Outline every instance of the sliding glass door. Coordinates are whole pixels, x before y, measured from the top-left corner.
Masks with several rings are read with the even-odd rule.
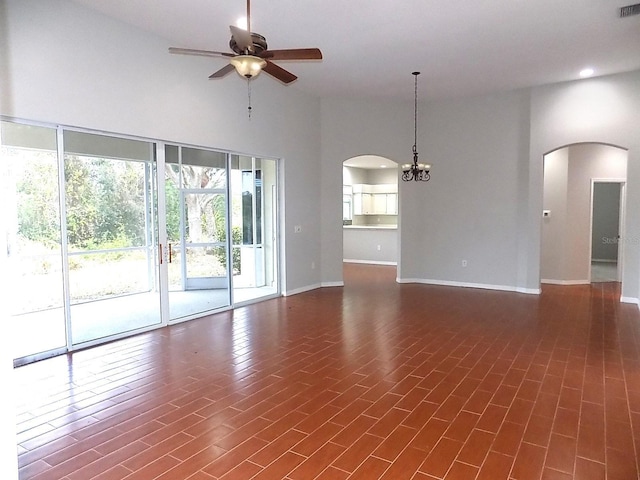
[[[25,357],[48,351],[55,351],[66,346],[63,276],[63,258],[60,210],[59,171],[57,149],[57,129],[37,126],[24,125],[2,121],[0,125],[0,154],[2,171],[0,191],[4,221],[0,223],[0,234],[3,283],[5,289],[2,308],[7,310],[12,327],[9,331],[13,333],[12,342],[14,358]]]
[[[230,305],[229,287],[227,233],[227,179],[226,154],[208,150],[166,145],[165,185],[167,229],[169,303],[169,321],[181,320]]]
[[[2,120],[0,124],[0,145],[3,169],[0,186],[1,210],[0,269],[6,293],[6,306],[12,325],[15,364],[20,364],[176,322],[183,321],[235,305],[278,294],[277,217],[277,161],[198,148],[114,136],[59,127],[37,126]]]
[[[80,132],[64,131],[64,173],[66,234],[71,326],[71,341],[75,345],[155,325],[161,323],[156,245],[157,231],[157,211],[154,148],[152,143]]]
[[[278,290],[277,231],[277,170],[275,160],[243,156],[231,155],[231,186],[233,281],[233,290],[234,304],[276,294]]]

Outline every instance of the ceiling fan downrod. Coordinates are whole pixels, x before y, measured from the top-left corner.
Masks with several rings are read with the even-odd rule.
[[[251,35],[251,29],[250,12],[250,0],[247,0],[247,30]]]

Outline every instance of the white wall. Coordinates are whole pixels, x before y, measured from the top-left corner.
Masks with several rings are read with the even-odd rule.
[[[374,185],[377,184],[393,184],[397,185],[398,181],[398,177],[399,173],[397,169],[390,168],[378,169],[372,169],[368,170],[368,175],[366,183]]]
[[[319,183],[320,119],[320,100],[303,95],[293,85],[286,87],[267,75],[261,75],[252,82],[252,119],[247,118],[247,83],[233,73],[221,80],[208,80],[208,76],[221,66],[223,60],[167,54],[168,42],[65,0],[3,0],[0,6],[0,115],[176,142],[284,159],[284,195],[281,200],[284,211],[284,242],[286,246],[286,291],[295,291],[320,285],[320,269],[313,270],[310,262],[320,262],[320,187]],[[302,225],[302,232],[294,235],[294,225]]]
[[[551,214],[548,218],[543,218],[542,228],[541,276],[544,281],[562,283],[588,283],[590,279],[591,239],[590,235],[591,221],[591,184],[593,179],[626,179],[627,163],[627,152],[619,148],[598,144],[578,144],[560,149],[545,156],[544,161],[544,193],[543,210],[550,210]]]
[[[421,123],[419,138],[421,157],[432,164],[431,181],[425,185],[409,183],[401,184],[401,196],[400,203],[402,232],[400,251],[403,258],[401,279],[418,281],[515,289],[517,276],[517,244],[518,212],[516,201],[519,167],[526,162],[521,146],[527,141],[520,128],[527,115],[522,103],[527,98],[520,91],[500,94],[432,103],[423,108],[425,118]],[[467,260],[467,267],[462,266],[462,260]]]
[[[518,206],[516,201],[520,170],[527,167],[528,142],[522,124],[528,121],[527,96],[518,92],[427,104],[419,107],[418,148],[421,160],[432,163],[432,179],[429,183],[399,182],[399,279],[493,286],[515,290],[517,274],[517,246]],[[400,163],[411,160],[413,120],[413,105],[370,100],[360,101],[322,100],[323,176],[323,280],[330,281],[342,278],[342,268],[333,252],[339,251],[341,230],[332,218],[340,218],[339,199],[342,160],[362,153],[381,155]],[[463,269],[460,262],[465,258],[469,265]]]
[[[343,232],[343,255],[344,261],[351,262],[395,265],[397,262],[397,243],[398,231],[394,228],[345,228]]]
[[[404,103],[391,101],[367,101],[339,98],[321,100],[322,157],[321,164],[321,212],[321,236],[322,281],[324,285],[339,285],[343,282],[342,270],[343,235],[342,228],[342,182],[343,162],[350,158],[361,155],[376,155],[385,157],[399,163],[404,163],[412,158],[411,147],[413,143],[413,102]],[[408,87],[411,92],[413,79],[407,73]]]
[[[343,185],[347,185],[362,184],[366,183],[367,175],[367,171],[366,169],[351,167],[343,166]]]
[[[544,281],[555,280],[560,281],[564,279],[568,235],[566,231],[567,215],[568,164],[569,148],[561,148],[544,156],[544,181],[543,194],[544,198],[543,209],[549,210],[550,216],[542,219],[541,277]]]

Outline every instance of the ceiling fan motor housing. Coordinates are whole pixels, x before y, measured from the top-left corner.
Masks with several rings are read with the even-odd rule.
[[[251,33],[252,42],[253,46],[253,50],[252,54],[259,56],[263,52],[267,50],[267,44],[266,40],[263,36],[256,33]],[[242,55],[247,53],[238,46],[236,41],[232,35],[230,40],[229,45],[232,51],[239,55]]]

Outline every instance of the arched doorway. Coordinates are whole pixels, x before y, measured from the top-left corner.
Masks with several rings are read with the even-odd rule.
[[[397,265],[398,251],[398,164],[389,158],[373,155],[362,155],[348,159],[343,162],[343,261],[349,263],[357,263],[387,265]]]
[[[623,220],[628,153],[624,148],[598,143],[580,143],[558,148],[544,155],[543,201],[540,267],[541,282],[564,285],[587,284],[593,281],[622,281],[621,271],[623,251],[617,237],[623,234]]]

